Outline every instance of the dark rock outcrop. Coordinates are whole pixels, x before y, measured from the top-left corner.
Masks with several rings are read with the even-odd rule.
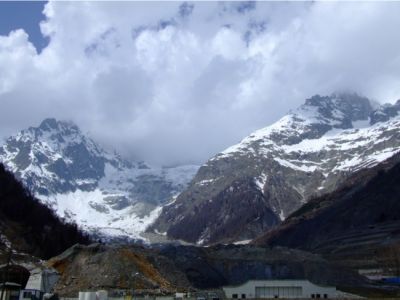
[[[352,176],[341,188],[334,192],[311,200],[290,216],[279,226],[254,241],[256,245],[273,246],[277,245],[306,250],[321,254],[333,261],[338,261],[356,269],[369,268],[376,268],[381,269],[387,267],[393,272],[398,264],[398,259],[394,259],[389,255],[390,249],[398,252],[400,248],[400,189],[399,183],[400,177],[400,155],[396,155],[387,161],[371,169],[362,170]]]

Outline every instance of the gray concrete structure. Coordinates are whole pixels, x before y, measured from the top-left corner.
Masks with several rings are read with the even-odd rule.
[[[316,285],[307,280],[251,280],[241,285],[235,286],[228,286],[222,287],[227,298],[236,299],[272,298],[313,298],[318,299],[338,298],[339,294],[335,287],[323,286]]]

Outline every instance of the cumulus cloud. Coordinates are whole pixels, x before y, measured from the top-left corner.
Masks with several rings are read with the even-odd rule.
[[[200,163],[258,128],[268,125],[313,94],[328,94],[336,90],[353,90],[382,102],[393,101],[400,97],[400,40],[397,30],[400,26],[400,3],[391,2],[377,3],[304,2],[300,3],[257,2],[51,2],[45,5],[44,13],[46,18],[41,24],[42,33],[50,38],[49,45],[38,53],[22,29],[17,29],[6,36],[0,36],[0,135],[5,136],[25,127],[37,124],[45,117],[71,119],[108,147],[117,149],[125,155],[157,164]]]

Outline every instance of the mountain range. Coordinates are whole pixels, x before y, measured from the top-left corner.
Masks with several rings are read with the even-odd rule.
[[[183,166],[172,168],[158,168],[150,167],[146,163],[126,160],[116,153],[111,153],[105,150],[85,134],[73,122],[59,121],[50,118],[45,120],[37,127],[31,127],[21,131],[17,134],[8,138],[0,148],[0,160],[11,171],[44,203],[50,207],[60,216],[70,222],[74,222],[87,231],[101,237],[118,237],[141,238],[140,234],[157,217],[161,206],[186,187],[188,182],[197,170],[197,166]]]
[[[163,233],[172,239],[177,239],[201,245],[238,242],[245,243],[273,228],[289,215],[313,198],[335,190],[353,174],[359,170],[372,167],[392,156],[400,150],[400,118],[398,114],[400,107],[400,100],[395,104],[377,105],[366,98],[355,94],[337,93],[329,96],[314,96],[306,100],[302,106],[286,115],[274,124],[256,131],[235,145],[214,156],[202,165],[187,189],[181,193],[173,204],[164,207],[159,217],[150,229]]]
[[[21,180],[39,199],[67,221],[72,221],[95,236],[116,238],[123,237],[145,239],[149,236],[179,240],[198,245],[208,245],[218,243],[246,243],[277,226],[291,214],[313,198],[335,191],[353,175],[360,170],[371,168],[399,152],[400,140],[400,101],[394,104],[378,105],[367,98],[352,93],[336,93],[329,96],[313,96],[297,109],[290,112],[275,123],[252,133],[240,142],[217,154],[201,166],[152,167],[144,162],[123,159],[119,154],[107,151],[71,122],[46,119],[37,127],[30,127],[8,138],[0,148],[0,161]]]

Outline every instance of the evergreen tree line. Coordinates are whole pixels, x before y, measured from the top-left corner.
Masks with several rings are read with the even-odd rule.
[[[77,243],[84,244],[88,244],[90,240],[89,236],[81,231],[76,224],[67,222],[59,218],[52,209],[39,202],[23,184],[17,180],[13,174],[9,171],[0,162],[0,219],[3,226],[15,236],[7,236],[17,250],[26,252],[43,259],[47,259],[59,254],[71,246]]]

